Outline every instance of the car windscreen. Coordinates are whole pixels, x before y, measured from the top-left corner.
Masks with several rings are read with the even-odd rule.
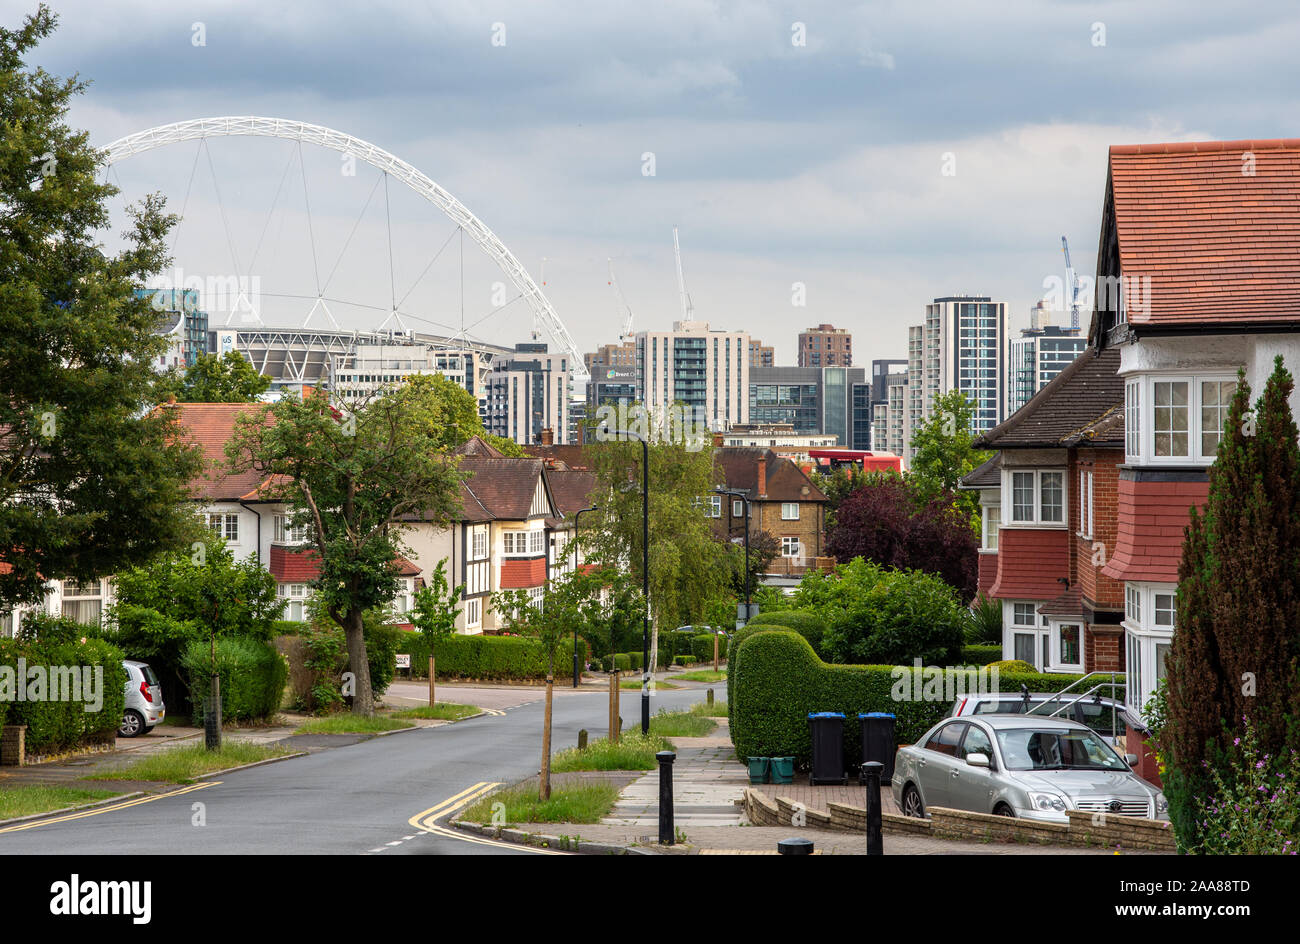
[[[997,730],[997,739],[1007,770],[1065,770],[1074,769],[1127,770],[1125,763],[1094,731],[1044,730],[1032,728]]]

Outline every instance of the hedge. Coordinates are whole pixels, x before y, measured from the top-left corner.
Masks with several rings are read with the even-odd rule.
[[[716,637],[712,634],[700,634],[692,638],[692,654],[698,662],[712,662],[714,653],[714,641]],[[725,638],[718,640],[720,658],[725,657],[726,642]]]
[[[823,645],[823,638],[827,627],[825,621],[813,613],[797,610],[780,610],[769,612],[762,612],[746,625],[753,626],[778,627],[792,630],[803,636],[810,644],[819,657],[825,658],[826,654]]]
[[[967,645],[962,648],[961,663],[965,665],[973,665],[984,666],[1000,660],[1002,656],[1002,647],[998,645]]]
[[[538,639],[518,636],[455,635],[434,641],[433,651],[438,678],[499,679],[545,679],[547,663],[542,644]],[[399,651],[412,653],[412,667],[421,666],[427,671],[428,649],[422,634],[408,632]],[[573,660],[573,641],[571,636],[560,643],[555,654],[554,671],[558,676],[570,672]],[[589,657],[586,642],[579,638],[579,656],[583,661]],[[422,652],[422,661],[417,661],[416,650]]]
[[[280,707],[288,677],[287,661],[272,644],[245,637],[218,637],[216,641],[216,660],[219,677],[223,721],[258,721],[272,718]],[[210,643],[194,642],[182,654],[182,665],[188,678],[194,725],[203,726],[203,704],[210,691],[212,651]]]
[[[923,675],[928,670],[908,667],[827,664],[820,659],[805,639],[794,632],[762,628],[741,640],[729,669],[729,706],[733,742],[738,756],[795,756],[798,764],[807,765],[811,756],[808,713],[830,711],[845,713],[844,740],[846,765],[856,766],[862,758],[857,714],[875,711],[895,714],[895,740],[899,745],[913,743],[950,711],[953,703],[946,690],[926,692],[934,683]],[[1018,692],[1022,683],[1032,691],[1059,691],[1078,679],[1076,675],[1029,673],[999,673],[998,691]],[[911,684],[910,697],[899,700],[894,697],[895,689]],[[974,690],[974,678],[967,672],[967,691]],[[931,699],[917,698],[931,692]]]
[[[688,667],[693,665],[698,662],[697,658],[693,655],[680,655],[675,657],[674,658],[674,664],[679,666]]]
[[[0,686],[0,717],[6,725],[28,725],[25,737],[26,750],[32,754],[53,753],[111,739],[122,720],[127,679],[122,650],[104,639],[86,638],[84,642],[67,634],[51,634],[50,638],[0,640],[0,665],[9,667]],[[50,699],[57,674],[49,669],[75,669],[79,682],[86,679],[83,669],[90,668],[90,691],[67,691],[68,696],[80,694],[80,701],[69,697],[59,700]],[[32,694],[31,681],[25,682],[24,700],[17,700],[17,671],[19,658],[23,658],[29,674],[34,667],[44,667],[47,687],[43,701],[28,700]],[[62,684],[73,684],[68,676],[61,674]],[[87,711],[85,707],[96,702],[99,710]]]

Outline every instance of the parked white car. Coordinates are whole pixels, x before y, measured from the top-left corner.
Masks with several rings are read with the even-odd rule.
[[[123,665],[127,672],[125,691],[126,698],[123,716],[118,732],[122,737],[135,737],[148,733],[165,718],[165,708],[161,683],[149,665],[141,661],[125,660]]]

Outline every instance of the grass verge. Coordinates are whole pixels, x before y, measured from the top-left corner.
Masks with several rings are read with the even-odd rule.
[[[642,682],[638,679],[636,680],[625,680],[620,682],[620,688],[627,690],[640,690]],[[656,680],[655,685],[656,690],[674,690],[680,687],[670,683]]]
[[[725,670],[716,671],[710,670],[698,670],[674,674],[674,678],[678,680],[694,682],[718,682],[725,681],[726,677]]]
[[[711,718],[722,718],[728,716],[728,706],[725,700],[716,700],[711,706],[705,702],[701,702],[693,704],[690,709],[690,714]]]
[[[651,770],[657,765],[655,755],[658,751],[671,750],[671,745],[664,737],[655,735],[644,736],[638,731],[623,733],[618,743],[612,743],[607,739],[601,739],[591,742],[585,751],[574,748],[553,754],[551,768],[553,772],[588,770]]]
[[[546,802],[538,799],[538,789],[535,785],[512,788],[492,794],[478,801],[463,814],[462,818],[473,822],[492,823],[496,803],[505,805],[504,818],[507,823],[596,823],[611,810],[619,795],[619,790],[610,783],[585,784],[553,788],[551,796]]]
[[[445,720],[454,721],[480,713],[482,709],[476,706],[451,703],[436,703],[432,707],[425,705],[393,712],[389,717],[400,719]]]
[[[207,773],[283,756],[294,752],[285,747],[225,740],[220,751],[210,752],[201,744],[165,749],[117,769],[89,775],[86,780],[122,780],[188,783]]]
[[[369,717],[344,714],[314,719],[303,724],[295,730],[294,734],[370,734],[410,727],[408,722],[385,716],[375,716]]]
[[[0,820],[33,815],[95,802],[119,795],[116,791],[74,788],[41,784],[21,784],[12,786],[0,787]]]
[[[703,737],[711,733],[717,726],[716,722],[706,715],[687,711],[672,712],[662,711],[650,719],[650,734],[665,737]]]

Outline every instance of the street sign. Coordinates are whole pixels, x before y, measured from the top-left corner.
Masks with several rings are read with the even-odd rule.
[[[411,656],[408,654],[402,654],[396,654],[396,668],[409,670],[411,666]]]
[[[759,613],[759,605],[754,603],[746,604],[740,602],[737,606],[737,618],[738,624],[742,625],[747,622]]]

